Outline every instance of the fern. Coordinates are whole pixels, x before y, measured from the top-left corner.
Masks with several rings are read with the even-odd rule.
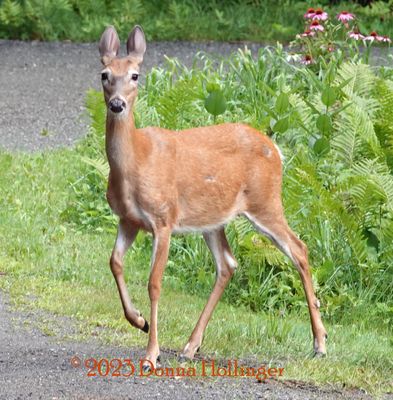
[[[361,158],[366,157],[374,158],[383,156],[383,152],[377,136],[375,132],[372,120],[367,112],[357,105],[352,104],[340,113],[335,122],[335,133],[332,139],[331,145],[337,157],[346,164],[346,166],[351,167],[355,161]]]
[[[210,118],[203,106],[207,84],[212,83],[220,86],[228,101],[228,108],[221,120],[250,120],[255,125],[269,127],[276,113],[275,102],[278,92],[288,92],[290,103],[284,114],[290,120],[290,128],[275,138],[284,149],[286,154],[283,194],[284,204],[289,225],[307,244],[319,291],[330,310],[342,309],[344,303],[356,304],[359,288],[370,287],[370,300],[385,299],[393,288],[393,192],[392,165],[389,161],[393,142],[393,87],[391,81],[381,79],[367,66],[359,64],[344,64],[339,68],[334,82],[329,84],[337,89],[337,100],[327,111],[321,100],[321,94],[327,85],[323,77],[301,71],[284,63],[277,52],[262,50],[256,60],[247,50],[218,65],[201,56],[197,61],[199,68],[188,69],[175,60],[168,60],[166,69],[156,68],[146,78],[146,87],[141,87],[135,109],[136,126],[158,125],[178,129],[210,123]],[[227,229],[228,236],[239,263],[239,267],[225,295],[257,310],[264,308],[279,308],[304,304],[304,299],[298,274],[285,257],[243,217],[234,221]],[[87,105],[91,120],[91,127],[87,139],[80,147],[85,174],[73,185],[74,197],[66,215],[85,229],[114,228],[114,219],[104,197],[108,168],[104,154],[105,107],[101,93],[92,91],[88,94]],[[174,239],[172,250],[182,262],[168,265],[168,272],[178,282],[198,292],[210,290],[212,261],[207,255],[203,241],[192,237]],[[319,115],[326,112],[333,120],[332,129],[324,135],[327,150],[323,154],[316,152],[312,139],[318,135],[315,122]]]
[[[334,83],[338,86],[342,84],[347,81],[349,81],[348,84],[343,87],[343,91],[349,99],[355,94],[361,97],[365,98],[369,98],[373,91],[376,78],[372,72],[370,66],[366,64],[346,62],[341,65],[337,72],[337,77]]]
[[[85,157],[82,157],[82,161],[88,165],[90,165],[96,173],[98,173],[102,178],[106,180],[108,178],[109,172],[109,165],[105,159],[93,159]]]
[[[0,7],[0,31],[4,31],[7,36],[11,38],[17,37],[17,33],[23,25],[24,21],[23,11],[22,7],[18,2],[11,0],[5,0]]]
[[[35,36],[41,39],[54,40],[65,38],[75,26],[75,16],[74,16],[71,3],[67,0],[26,0],[25,6],[26,18],[32,26],[32,31]]]
[[[351,194],[365,205],[369,203],[369,206],[379,205],[383,204],[386,209],[392,210],[393,204],[393,179],[386,164],[379,163],[375,160],[363,160],[354,166],[352,172],[352,176],[356,177],[359,182],[363,182],[363,192],[358,190],[354,192],[351,189]]]
[[[106,116],[106,108],[104,100],[102,93],[98,92],[94,90],[88,90],[86,97],[86,106],[88,114],[90,118],[90,125],[88,139],[86,145],[92,154],[96,157],[100,155],[104,158],[104,140],[105,136]]]
[[[374,92],[377,99],[379,101],[380,107],[376,115],[375,130],[384,151],[386,159],[391,171],[393,171],[393,95],[393,82],[391,81],[379,79],[375,87],[375,91]]]
[[[204,114],[202,106],[203,95],[201,82],[195,77],[192,77],[188,79],[182,79],[176,82],[171,89],[161,94],[155,105],[157,112],[160,117],[160,125],[170,129],[183,129],[188,127],[197,125],[195,122],[195,113]]]

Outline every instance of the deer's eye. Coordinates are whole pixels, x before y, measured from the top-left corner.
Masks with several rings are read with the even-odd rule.
[[[105,72],[101,74],[101,78],[103,82],[104,81],[108,80],[108,73],[105,73]]]
[[[135,73],[134,72],[131,76],[131,78],[133,81],[137,81],[138,80],[139,74]]]

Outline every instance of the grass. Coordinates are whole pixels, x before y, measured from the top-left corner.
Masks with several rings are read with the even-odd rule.
[[[125,346],[146,346],[146,334],[130,327],[123,317],[119,297],[108,266],[108,259],[115,236],[109,232],[94,233],[82,232],[63,222],[61,212],[69,201],[70,185],[83,174],[85,167],[77,150],[61,150],[34,155],[0,153],[0,193],[0,269],[7,274],[0,277],[0,287],[10,293],[13,305],[23,309],[42,309],[55,314],[73,317],[81,339],[97,334],[103,342]],[[256,313],[245,307],[236,307],[221,301],[208,327],[202,349],[203,354],[219,358],[244,358],[255,357],[274,366],[280,365],[285,368],[285,379],[297,379],[313,383],[362,388],[374,394],[384,393],[393,390],[393,338],[386,327],[368,323],[366,317],[353,323],[326,321],[329,334],[328,355],[327,359],[311,359],[310,352],[312,345],[310,328],[305,301],[303,310],[287,315]],[[205,297],[184,293],[173,286],[171,277],[165,276],[159,316],[160,343],[162,347],[180,350],[186,342],[206,301]],[[126,258],[126,279],[132,299],[145,316],[149,314],[147,287],[149,249],[143,236],[139,238]]]

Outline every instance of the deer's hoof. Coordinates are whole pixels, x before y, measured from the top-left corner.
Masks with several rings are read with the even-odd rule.
[[[326,353],[325,352],[317,351],[314,354],[314,358],[322,358],[326,357]]]
[[[141,330],[146,333],[150,332],[149,331],[149,325],[146,319],[145,322],[145,323],[142,329]]]
[[[189,357],[184,354],[180,354],[178,358],[178,362],[180,363],[184,363],[187,362],[192,361],[192,358]]]
[[[200,349],[200,346],[198,346],[198,348],[194,351],[196,352],[191,354],[193,355],[187,355],[183,353],[178,357],[178,361],[181,363],[188,362],[193,360],[194,356],[195,353],[199,353]],[[187,351],[189,350],[187,345],[186,347]]]
[[[142,366],[143,373],[146,374],[150,372],[151,372],[151,366],[147,364],[146,364]]]
[[[152,371],[152,369],[154,369],[157,367],[154,367],[152,362],[148,362],[150,363],[145,364],[142,366],[142,370],[145,375],[146,372],[146,374]],[[162,356],[158,355],[156,360],[156,364],[161,363],[161,357]]]

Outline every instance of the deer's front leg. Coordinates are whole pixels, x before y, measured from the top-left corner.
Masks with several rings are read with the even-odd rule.
[[[132,244],[138,232],[138,228],[125,220],[120,220],[118,228],[118,231],[116,240],[110,261],[110,266],[118,288],[125,316],[132,326],[139,328],[147,333],[148,331],[148,324],[141,315],[132,303],[129,296],[124,278],[123,267],[123,259],[127,250]]]
[[[143,370],[146,371],[156,367],[156,363],[160,353],[159,349],[157,329],[158,303],[160,295],[162,278],[168,258],[171,230],[167,228],[163,228],[154,233],[154,237],[153,252],[151,264],[151,269],[148,287],[149,296],[151,304],[150,328],[148,345],[144,364],[143,365]]]

